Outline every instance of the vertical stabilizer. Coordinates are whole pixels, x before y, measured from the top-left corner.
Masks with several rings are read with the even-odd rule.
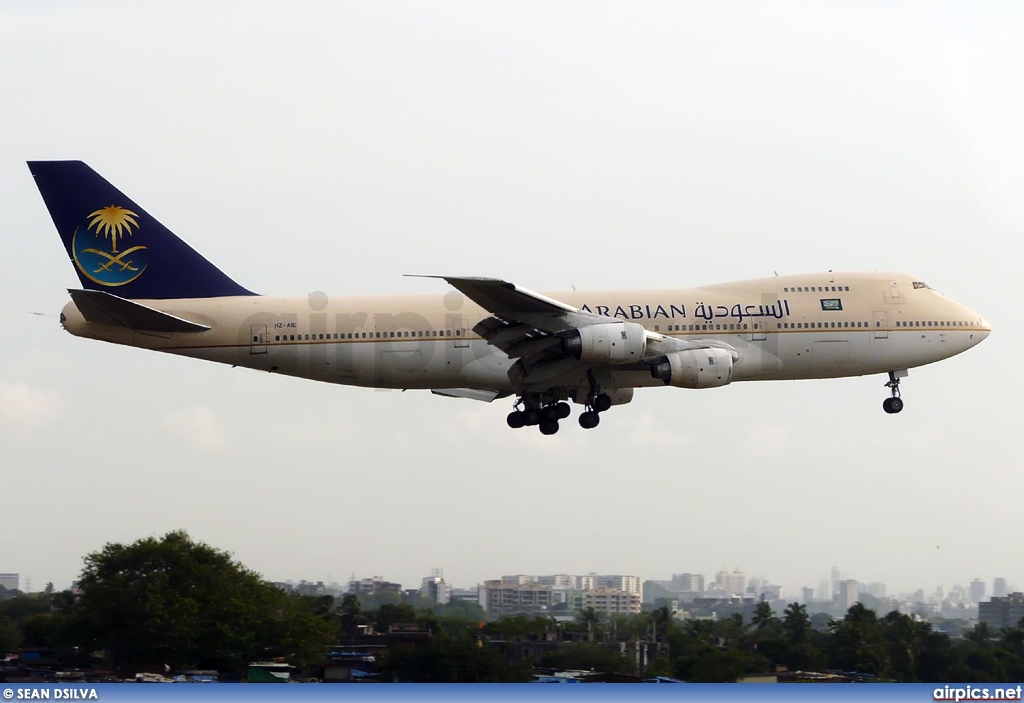
[[[204,298],[255,294],[235,282],[83,162],[77,161],[33,161],[28,165],[83,287],[88,290],[105,291],[126,299]]]

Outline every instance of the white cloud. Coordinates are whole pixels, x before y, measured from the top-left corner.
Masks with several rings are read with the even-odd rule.
[[[63,403],[60,397],[51,391],[33,387],[23,383],[0,383],[0,422],[23,432],[33,431],[51,422],[56,418]]]
[[[228,443],[228,437],[221,427],[214,412],[208,408],[201,406],[191,406],[174,412],[164,418],[163,427],[171,436],[199,449],[210,452],[219,452],[224,450]]]

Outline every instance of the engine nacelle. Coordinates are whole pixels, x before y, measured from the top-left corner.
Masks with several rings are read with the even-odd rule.
[[[646,330],[641,324],[629,322],[599,324],[578,328],[565,338],[565,349],[579,360],[600,366],[638,363],[643,360],[646,350]]]
[[[653,378],[662,380],[666,385],[695,389],[724,386],[731,382],[733,370],[733,357],[730,351],[718,348],[703,348],[670,353],[663,356],[650,366]]]

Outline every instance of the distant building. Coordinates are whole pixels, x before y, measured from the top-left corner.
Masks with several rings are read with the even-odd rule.
[[[879,582],[873,582],[867,586],[867,593],[877,598],[882,599],[886,598],[887,590],[885,583]]]
[[[520,583],[503,580],[486,580],[480,587],[480,604],[489,617],[496,618],[502,615],[523,613],[530,614],[539,614],[548,612],[555,603],[552,586],[530,583]]]
[[[577,612],[592,608],[598,613],[606,616],[616,614],[640,614],[642,604],[640,594],[618,589],[599,588],[595,589],[571,591],[568,595],[568,600],[570,611]]]
[[[642,580],[637,576],[615,575],[601,575],[592,573],[585,575],[559,574],[545,575],[533,575],[519,574],[502,576],[501,581],[523,585],[536,584],[572,590],[589,590],[599,588],[622,590],[642,595]]]
[[[848,609],[858,602],[859,598],[859,593],[858,582],[853,579],[844,579],[839,582],[839,591],[836,597],[836,605],[844,611]]]
[[[778,601],[782,600],[782,587],[778,585],[768,584],[767,583],[760,586],[759,591],[759,595],[762,600],[771,601]]]
[[[401,584],[385,581],[381,576],[373,576],[375,577],[357,580],[353,578],[348,582],[348,593],[358,595],[375,595],[384,592],[388,592],[400,595],[402,591]]]
[[[976,578],[970,583],[969,590],[970,603],[979,603],[983,601],[985,597],[986,586],[985,582],[977,578]]]
[[[420,596],[431,600],[441,605],[449,603],[452,595],[452,587],[444,581],[444,577],[436,574],[433,576],[423,578],[421,583]]]
[[[947,600],[955,604],[967,602],[968,598],[968,591],[961,585],[954,585],[950,590]],[[937,599],[941,601],[941,598]]]
[[[704,574],[683,573],[681,574],[673,574],[671,581],[671,586],[673,590],[686,593],[704,593]]]
[[[321,596],[327,594],[327,589],[324,583],[321,581],[314,583],[304,580],[303,580],[294,586],[292,590],[299,595],[314,596]]]
[[[617,590],[622,591],[640,596],[642,592],[642,582],[639,576],[621,575],[602,575],[590,574],[593,578],[593,589],[600,589]]]
[[[478,586],[471,588],[453,588],[451,592],[451,601],[466,601],[476,603],[480,603],[480,594]]]
[[[995,578],[993,582],[993,597],[997,597],[1002,598],[1008,596],[1008,588],[1006,578]]]
[[[0,586],[1,586],[9,590],[19,590],[20,578],[18,573],[0,573]]]
[[[715,590],[726,597],[735,596],[741,596],[745,593],[746,587],[746,578],[744,574],[737,569],[731,572],[723,570],[716,573]]]
[[[811,587],[802,587],[802,602],[805,604],[810,604],[814,599],[814,589]]]
[[[987,625],[991,631],[996,631],[1005,627],[1013,627],[1019,624],[1024,617],[1024,593],[1016,592],[1004,597],[993,597],[990,601],[979,603],[979,621]]]

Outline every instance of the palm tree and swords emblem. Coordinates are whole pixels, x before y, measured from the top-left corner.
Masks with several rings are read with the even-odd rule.
[[[146,255],[142,253],[148,249],[145,245],[136,245],[119,252],[119,240],[134,234],[133,230],[139,230],[138,214],[126,208],[114,205],[110,205],[89,213],[85,232],[93,231],[95,237],[109,242],[109,251],[97,247],[103,245],[86,246],[88,240],[80,244],[78,238],[79,230],[76,230],[73,242],[74,259],[81,271],[91,280],[104,286],[120,286],[135,280],[142,272],[148,263]]]

